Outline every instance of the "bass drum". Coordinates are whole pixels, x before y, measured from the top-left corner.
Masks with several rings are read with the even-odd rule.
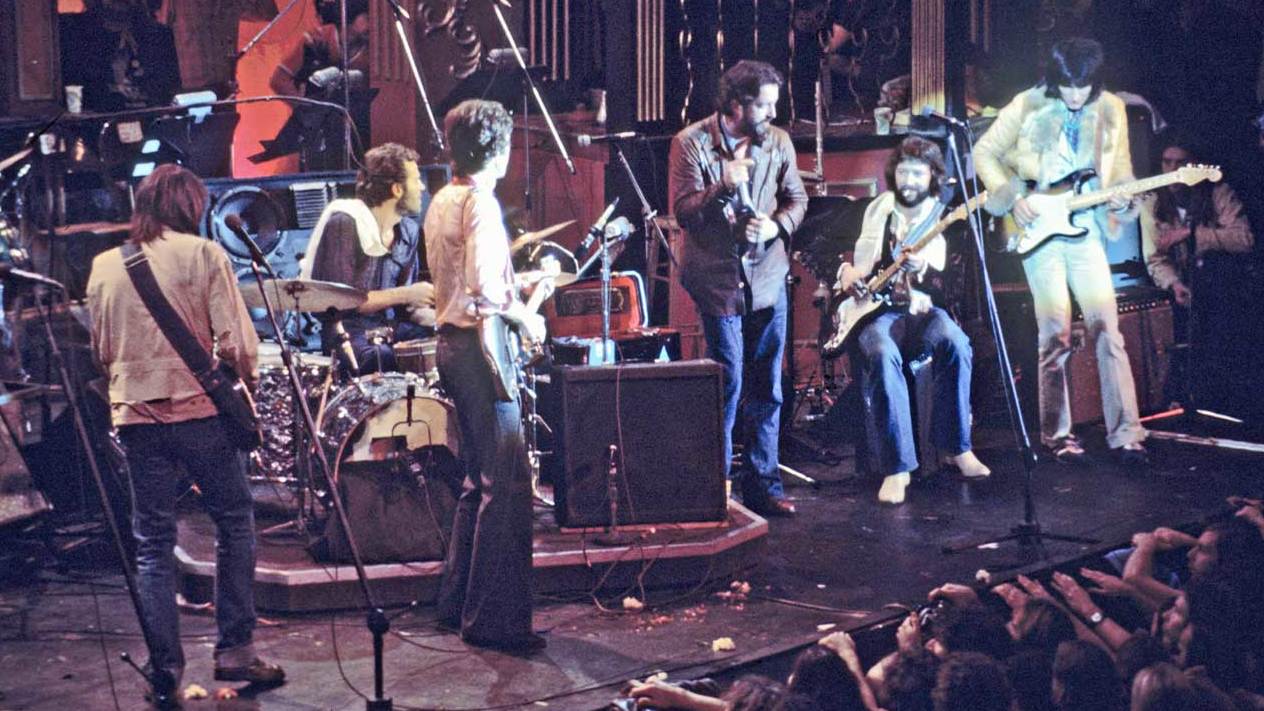
[[[461,479],[459,423],[453,406],[428,385],[426,380],[416,373],[373,373],[357,378],[342,388],[328,402],[321,419],[321,440],[331,463],[376,462],[398,462],[404,459],[415,472],[459,483]]]

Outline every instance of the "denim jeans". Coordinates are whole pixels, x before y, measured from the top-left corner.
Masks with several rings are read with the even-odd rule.
[[[953,456],[970,449],[970,390],[972,367],[972,350],[966,335],[944,310],[933,307],[928,313],[914,315],[894,311],[881,314],[862,330],[857,342],[860,357],[861,389],[866,418],[865,430],[868,446],[882,476],[914,470],[918,468],[908,387],[904,371],[905,359],[930,354],[933,383],[932,440],[937,449]]]
[[[214,598],[218,636],[214,654],[217,667],[246,667],[254,658],[252,636],[256,621],[253,594],[255,551],[253,501],[247,484],[244,456],[230,444],[220,418],[214,417],[168,424],[125,425],[118,428],[129,466],[134,504],[133,523],[138,571],[137,582],[143,617],[150,636],[150,663],[180,678],[185,662],[180,640],[175,577],[176,503],[186,484],[178,472],[180,463],[201,492],[201,500],[217,527],[216,572]]]
[[[440,332],[437,350],[438,367],[443,388],[453,402],[460,422],[462,458],[466,473],[455,516],[438,595],[439,617],[452,625],[459,623],[463,636],[509,642],[521,639],[532,633],[531,573],[532,569],[532,491],[519,401],[497,401],[491,372],[486,364],[476,330],[454,329]]]
[[[740,315],[716,316],[700,315],[707,347],[707,356],[721,365],[724,373],[724,459],[727,476],[741,492],[744,501],[758,505],[768,498],[782,498],[784,494],[779,468],[780,409],[782,404],[781,374],[786,335],[787,304],[784,290],[774,306]],[[731,470],[732,432],[740,408],[742,418],[743,448],[741,469]]]

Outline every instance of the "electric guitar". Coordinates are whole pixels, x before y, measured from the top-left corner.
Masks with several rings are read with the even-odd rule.
[[[890,304],[890,287],[910,255],[916,254],[951,225],[966,218],[969,213],[978,209],[988,198],[986,190],[950,211],[912,242],[905,245],[889,266],[877,273],[866,282],[859,295],[850,295],[839,304],[834,315],[834,333],[821,349],[822,357],[829,359],[835,358],[847,351],[861,330],[882,310]]]
[[[514,324],[500,314],[494,314],[480,319],[478,328],[484,358],[491,370],[498,400],[505,402],[513,400],[522,382],[523,372],[539,363],[544,355],[544,344],[531,339]],[[543,274],[525,305],[526,311],[533,314],[538,312],[542,304],[553,292],[554,282],[560,271],[560,265],[552,262],[543,269]]]
[[[1204,181],[1218,182],[1222,176],[1219,166],[1189,165],[1171,172],[1089,192],[1080,192],[1084,185],[1093,175],[1092,171],[1078,171],[1062,179],[1048,190],[1024,196],[1026,201],[1038,214],[1035,220],[1028,225],[1012,230],[1004,251],[1024,256],[1051,239],[1058,237],[1082,238],[1089,230],[1072,225],[1071,218],[1075,213],[1109,201],[1116,193],[1130,197],[1178,182],[1191,186]]]

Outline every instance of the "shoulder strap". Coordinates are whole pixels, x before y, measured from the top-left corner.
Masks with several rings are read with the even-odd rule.
[[[162,332],[187,366],[199,379],[213,368],[213,360],[163,294],[157,282],[147,258],[139,245],[129,241],[121,247],[127,272],[142,301],[148,309]]]

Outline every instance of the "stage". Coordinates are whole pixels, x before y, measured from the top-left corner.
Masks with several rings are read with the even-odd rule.
[[[866,662],[890,644],[890,631],[872,627],[903,616],[891,604],[913,604],[942,581],[972,582],[982,569],[999,578],[1080,558],[1125,542],[1137,530],[1196,523],[1223,510],[1226,494],[1260,494],[1264,461],[1258,455],[1163,442],[1151,446],[1156,463],[1149,471],[1119,469],[1106,459],[1099,428],[1087,431],[1091,453],[1102,455],[1098,466],[1079,468],[1048,463],[1037,466],[1034,481],[1040,521],[1048,530],[1098,539],[1095,545],[1053,543],[1024,560],[1013,543],[946,556],[939,549],[1003,533],[1022,516],[1019,461],[1007,429],[978,432],[980,456],[996,470],[991,480],[973,485],[941,474],[915,484],[904,507],[879,507],[874,500],[875,484],[854,479],[851,459],[831,468],[804,462],[795,465],[822,480],[821,485],[790,488],[799,516],[768,521],[767,532],[720,576],[695,569],[692,584],[640,591],[635,575],[592,595],[567,584],[537,591],[536,625],[550,641],[544,652],[525,658],[471,648],[433,625],[433,607],[396,608],[386,647],[386,683],[396,708],[475,709],[553,708],[603,709],[626,680],[661,670],[678,679],[752,670],[781,675],[796,649],[817,639],[826,625],[855,630]],[[82,549],[63,572],[49,564],[3,583],[0,601],[0,707],[7,709],[112,708],[107,659],[122,708],[142,708],[140,679],[117,660],[119,651],[145,656],[120,577],[107,567],[90,568],[86,561],[101,553]],[[360,611],[283,614],[263,612],[256,638],[261,654],[285,666],[290,682],[231,702],[187,702],[185,708],[358,709],[372,685],[371,645]],[[210,668],[215,625],[209,612],[187,609],[181,621],[188,664],[185,680],[215,690]],[[750,584],[748,596],[721,596],[736,579]],[[624,610],[624,597],[644,598],[644,610]],[[732,650],[715,651],[713,641],[731,637]],[[598,564],[587,579],[600,578]]]

